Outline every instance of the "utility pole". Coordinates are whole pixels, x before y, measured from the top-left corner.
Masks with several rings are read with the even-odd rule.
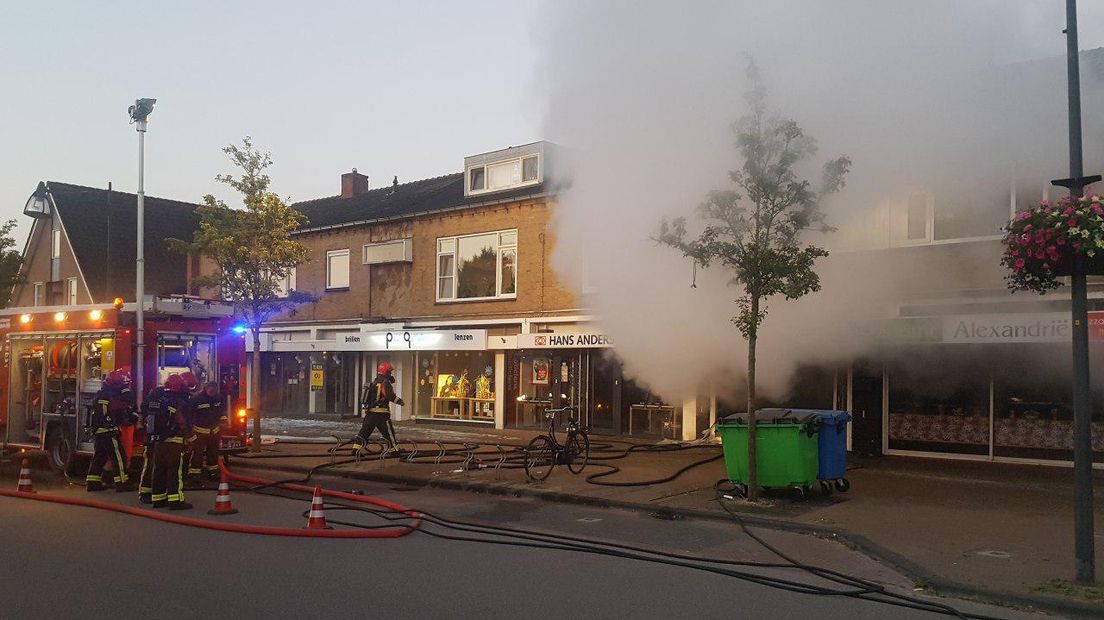
[[[1076,581],[1083,584],[1095,583],[1094,523],[1092,475],[1091,418],[1092,405],[1089,378],[1088,324],[1087,309],[1087,271],[1084,257],[1075,252],[1071,280],[1074,430],[1073,434],[1074,462],[1074,518]],[[1083,196],[1085,186],[1102,179],[1099,175],[1083,176],[1078,37],[1076,0],[1066,0],[1067,76],[1068,86],[1069,160],[1069,178],[1052,181],[1054,185],[1067,187],[1075,200]]]
[[[133,370],[137,405],[141,405],[144,399],[145,340],[144,317],[144,140],[147,129],[147,117],[152,111],[157,99],[143,98],[137,100],[128,110],[132,122],[136,127],[138,134],[138,179],[137,202],[136,277],[135,289],[136,307],[136,347],[135,364]]]

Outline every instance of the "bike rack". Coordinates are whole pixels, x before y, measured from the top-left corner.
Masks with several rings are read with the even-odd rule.
[[[413,462],[413,459],[417,456],[418,452],[418,443],[413,440],[408,439],[401,442],[405,444],[409,443],[412,447],[409,453],[405,458],[399,459],[406,462]]]
[[[496,479],[499,475],[502,465],[506,462],[508,451],[504,449],[501,445],[496,444],[496,448],[499,452],[499,457],[494,467]]]
[[[479,447],[478,444],[465,443],[463,444],[465,452],[465,459],[461,467],[464,471],[468,471],[472,462],[474,459],[474,452]]]
[[[446,450],[443,445],[440,441],[434,441],[439,451],[436,456],[434,461],[434,465],[439,465],[442,458],[446,455]]]

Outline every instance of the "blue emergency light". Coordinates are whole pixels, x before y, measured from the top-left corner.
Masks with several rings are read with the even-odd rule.
[[[236,325],[232,327],[232,331],[236,334],[242,334],[246,333],[247,329],[245,326],[241,325]]]

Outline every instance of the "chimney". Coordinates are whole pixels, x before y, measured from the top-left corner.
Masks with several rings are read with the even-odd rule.
[[[349,198],[369,191],[369,184],[367,175],[360,175],[354,167],[351,173],[344,173],[341,177],[341,198]]]

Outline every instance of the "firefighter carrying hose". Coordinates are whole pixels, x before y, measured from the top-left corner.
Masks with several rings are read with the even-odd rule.
[[[158,407],[149,409],[155,413],[152,420],[156,441],[153,456],[152,489],[152,504],[154,508],[167,507],[171,510],[185,510],[193,507],[184,500],[183,477],[184,472],[183,457],[186,443],[190,443],[194,440],[185,384],[175,372],[167,378]]]
[[[188,471],[190,476],[205,476],[209,479],[215,479],[218,475],[219,438],[221,430],[229,427],[229,420],[226,410],[226,402],[216,382],[205,383],[203,390],[191,398],[189,408],[194,417],[194,430],[196,438]]]
[[[130,387],[130,375],[123,370],[115,370],[110,372],[104,380],[101,388],[96,394],[90,407],[91,411],[88,428],[93,436],[94,452],[86,477],[86,487],[89,492],[102,491],[104,466],[108,461],[112,462],[115,473],[113,478],[118,492],[134,489],[127,486],[128,477],[126,472],[128,460],[124,447],[119,443],[120,427],[133,424],[136,420],[134,409],[134,394]]]
[[[393,427],[391,423],[390,406],[392,402],[401,406],[405,404],[402,398],[397,396],[393,387],[394,380],[393,373],[394,369],[391,363],[383,362],[379,364],[377,377],[368,385],[363,390],[360,403],[361,410],[365,412],[365,418],[362,427],[354,441],[354,445],[361,447],[366,445],[374,430],[378,429],[388,444],[389,450],[395,448],[396,441]]]

